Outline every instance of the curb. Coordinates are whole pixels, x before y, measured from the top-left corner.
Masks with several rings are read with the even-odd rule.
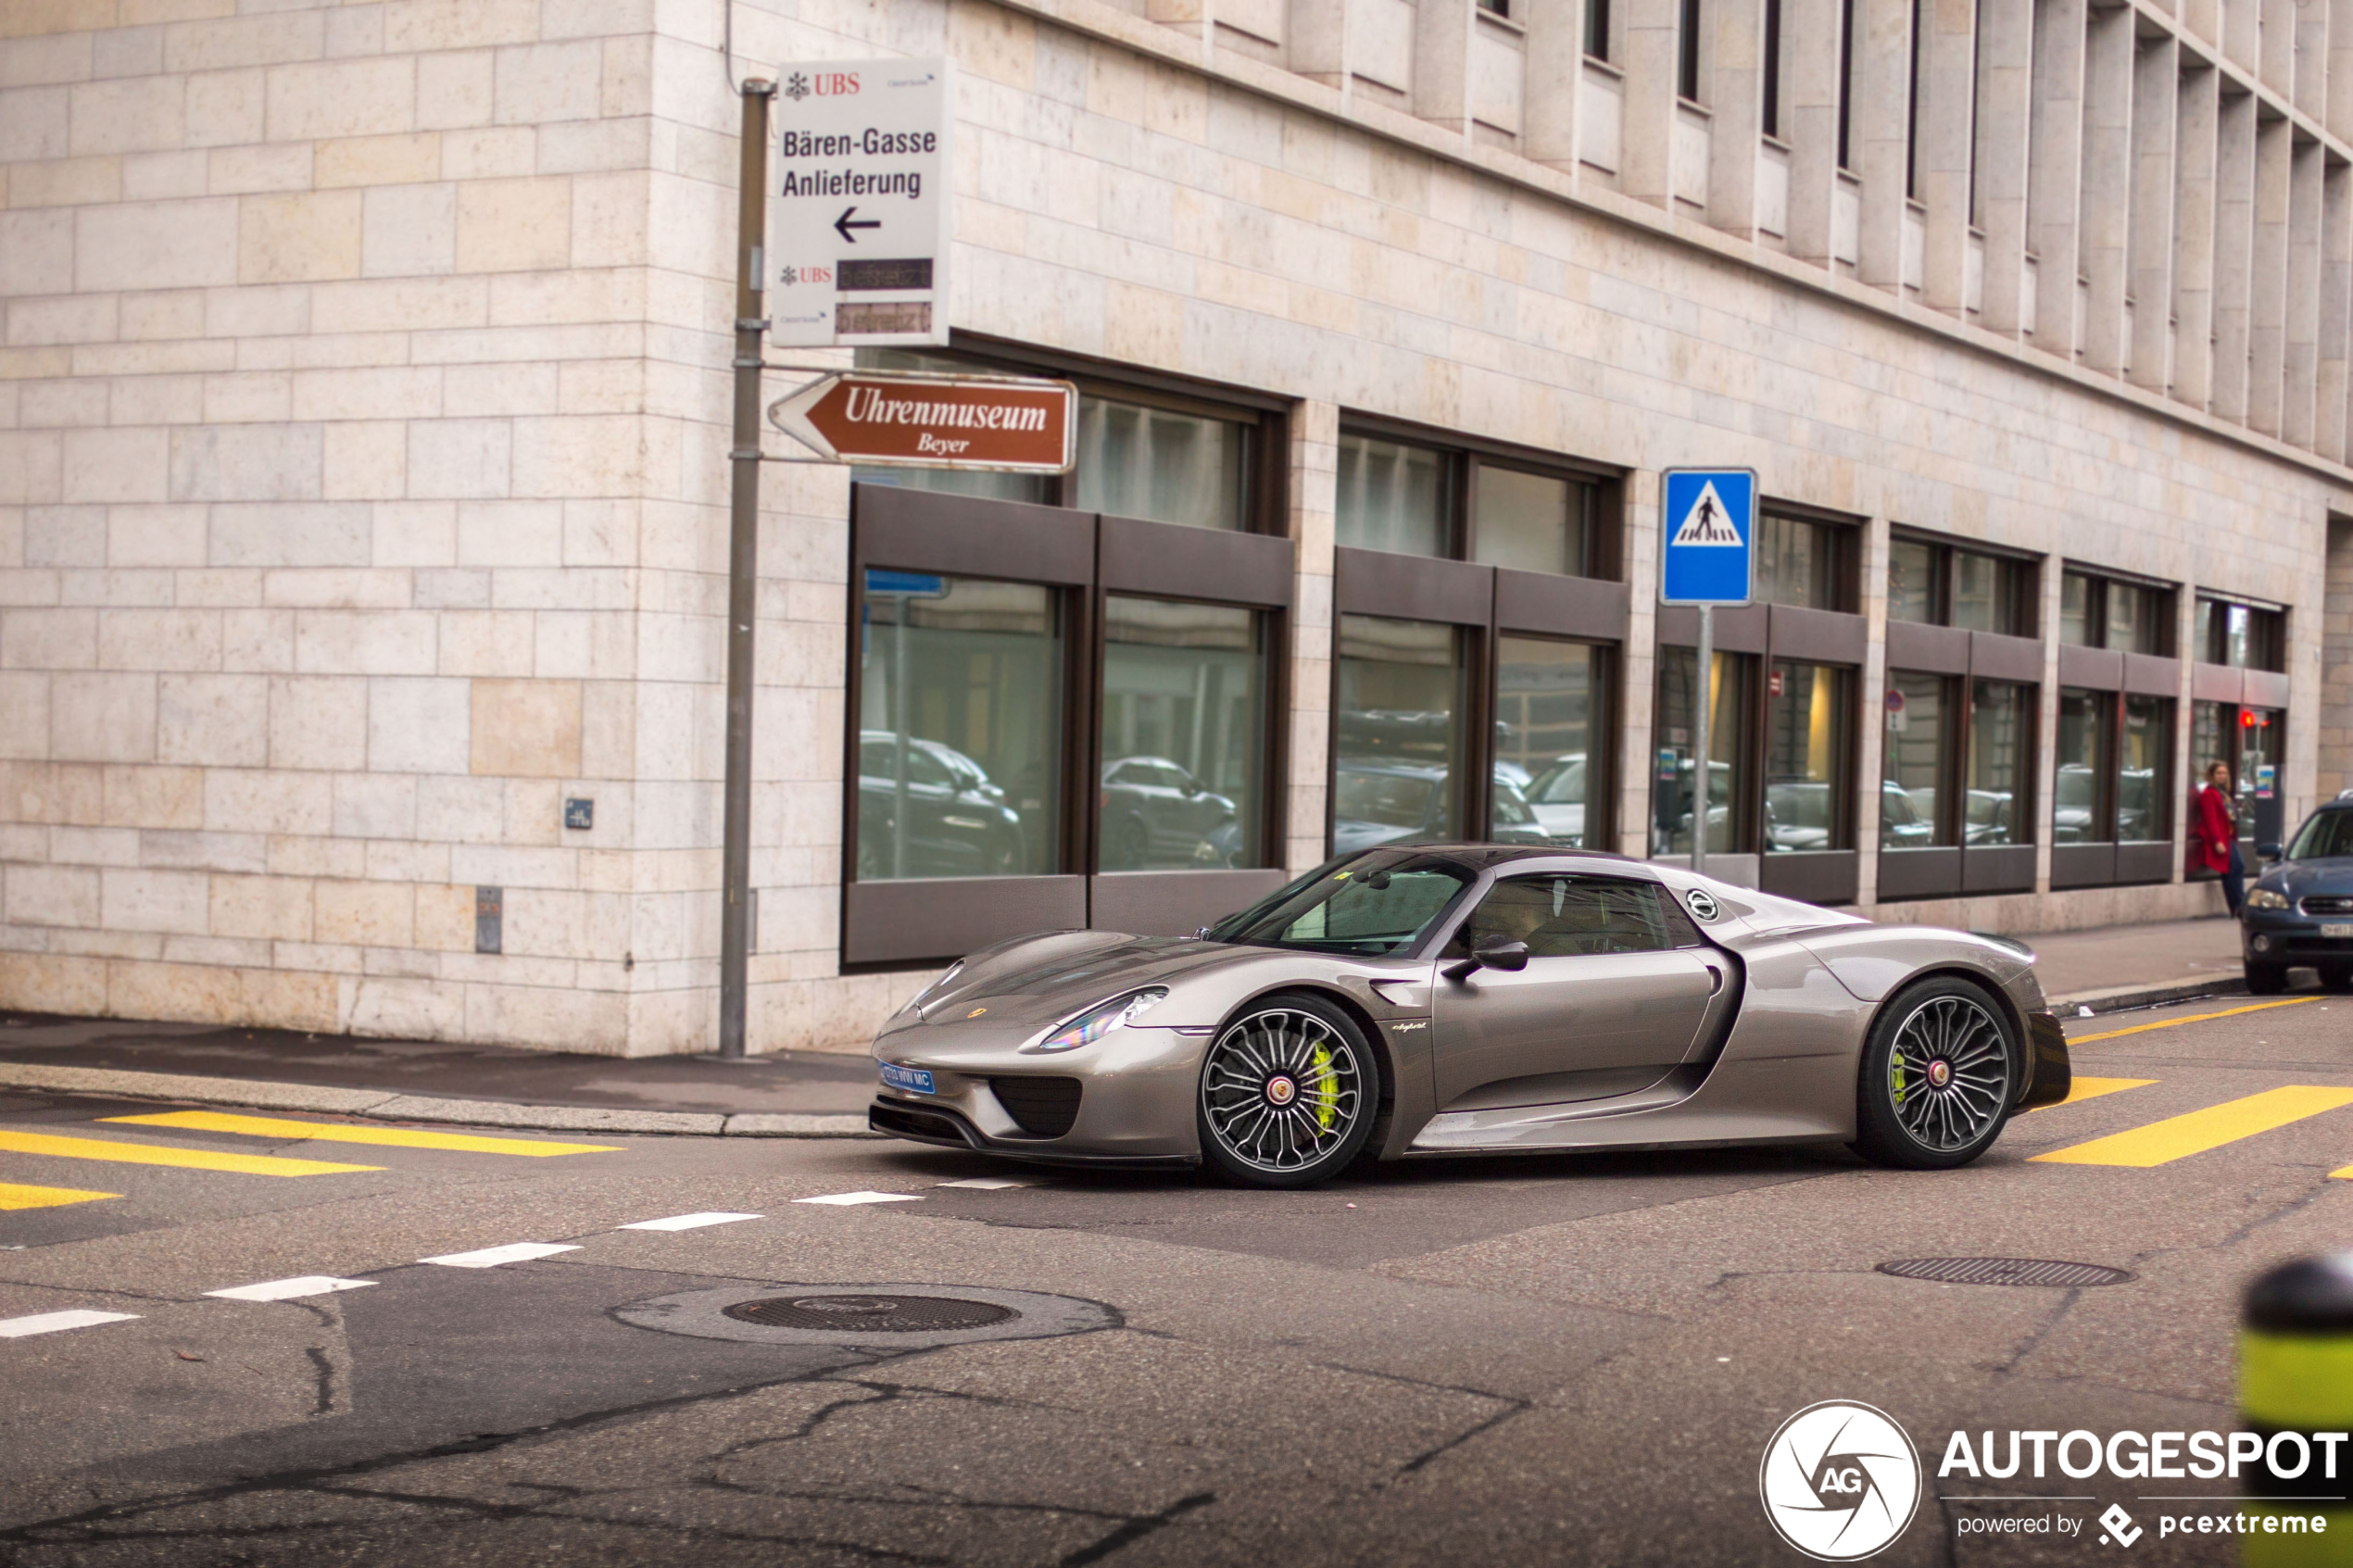
[[[702,1113],[530,1105],[404,1095],[384,1091],[41,1064],[0,1063],[0,1087],[224,1105],[247,1109],[322,1112],[408,1123],[434,1123],[553,1131],[716,1136],[720,1135],[819,1138],[877,1137],[861,1115],[782,1113]]]
[[[2173,982],[2157,985],[2138,985],[2074,993],[2045,998],[2052,1010],[2062,1017],[2083,1016],[2079,1010],[2087,1009],[2094,1015],[2166,1005],[2208,997],[2242,996],[2248,993],[2243,976],[2221,975]]]

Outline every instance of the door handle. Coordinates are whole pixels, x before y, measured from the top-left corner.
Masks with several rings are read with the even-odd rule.
[[[1703,967],[1705,968],[1711,978],[1709,994],[1711,997],[1720,992],[1724,982],[1724,971],[1714,963],[1704,963]]]

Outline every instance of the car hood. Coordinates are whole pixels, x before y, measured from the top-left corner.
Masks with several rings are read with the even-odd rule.
[[[2275,890],[2294,899],[2314,893],[2353,894],[2353,858],[2334,857],[2325,859],[2281,863],[2261,874],[2255,885]]]
[[[994,1028],[1026,1031],[1055,1024],[1088,1006],[1124,993],[1254,955],[1261,950],[1190,938],[1151,937],[1097,931],[1071,931],[1024,938],[971,956],[950,986],[924,1001],[918,1014],[925,1023],[958,1022],[985,1015]]]

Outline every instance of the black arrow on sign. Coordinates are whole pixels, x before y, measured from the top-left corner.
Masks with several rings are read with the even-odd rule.
[[[851,230],[878,229],[882,226],[880,220],[851,221],[852,217],[857,209],[854,206],[844,211],[834,226],[846,243],[854,245],[856,241]]]

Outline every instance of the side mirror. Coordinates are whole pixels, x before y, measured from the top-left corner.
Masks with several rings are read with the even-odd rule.
[[[1473,940],[1468,957],[1454,961],[1444,969],[1446,978],[1459,982],[1483,967],[1507,972],[1524,971],[1529,959],[1529,950],[1525,941],[1487,934]]]
[[[2258,844],[2257,852],[2259,859],[2275,860],[2282,858],[2282,847],[2277,842],[2266,842]]]

